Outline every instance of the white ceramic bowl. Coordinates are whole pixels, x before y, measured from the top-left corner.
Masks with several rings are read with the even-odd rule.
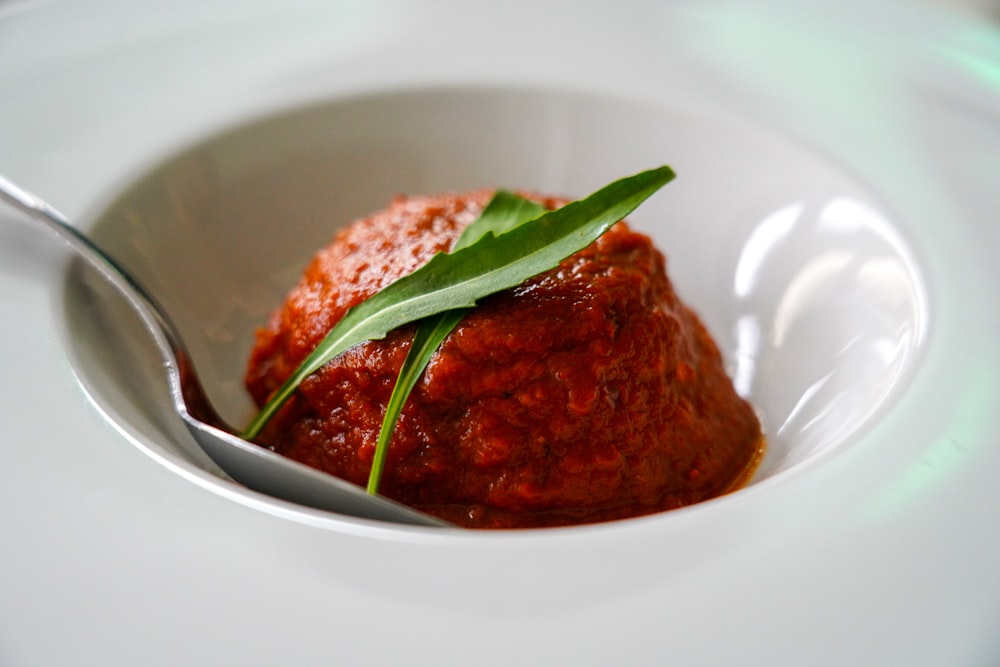
[[[370,94],[319,103],[247,123],[173,156],[112,202],[93,227],[93,235],[157,294],[183,331],[211,395],[231,423],[246,423],[253,411],[241,382],[255,328],[263,325],[312,253],[331,239],[336,227],[385,206],[396,193],[431,193],[497,186],[579,197],[616,178],[669,161],[680,177],[631,218],[668,254],[670,271],[682,295],[702,314],[719,341],[736,385],[760,412],[770,448],[755,480],[759,482],[851,442],[887,409],[915,371],[930,314],[921,268],[888,209],[854,176],[773,133],[731,117],[625,98],[559,90],[454,86]],[[136,324],[123,331],[129,316],[110,292],[75,271],[69,277],[67,308],[68,333],[80,374],[96,402],[145,448],[181,468],[218,472],[168,418],[170,405],[155,353]]]

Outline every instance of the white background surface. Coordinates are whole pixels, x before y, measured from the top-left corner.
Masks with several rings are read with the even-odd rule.
[[[997,264],[998,47],[996,30],[969,18],[905,5],[854,3],[822,10],[787,4],[675,4],[662,24],[648,16],[652,6],[623,4],[582,12],[577,4],[480,6],[457,19],[441,5],[368,4],[358,13],[346,4],[258,2],[235,7],[224,3],[46,3],[0,16],[0,168],[84,221],[96,214],[111,191],[179,144],[232,122],[236,116],[318,94],[401,82],[559,80],[582,88],[669,95],[651,84],[685,68],[667,56],[688,51],[702,69],[673,81],[685,95],[708,97],[847,166],[897,211],[930,277],[936,318],[923,366],[898,404],[857,445],[820,465],[722,501],[646,521],[535,534],[447,536],[353,524],[315,525],[292,509],[267,512],[204,488],[145,455],[88,401],[67,355],[61,284],[67,262],[60,247],[0,210],[0,297],[6,314],[0,334],[0,375],[4,380],[0,481],[0,665],[332,664],[558,664],[995,665],[1000,657],[1000,520],[998,427]],[[363,30],[335,32],[349,21]]]

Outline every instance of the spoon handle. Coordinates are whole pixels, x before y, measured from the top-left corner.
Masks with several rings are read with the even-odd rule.
[[[41,198],[0,175],[0,198],[31,217],[71,246],[90,266],[96,270],[120,293],[139,316],[155,343],[163,362],[173,403],[183,413],[196,412],[195,417],[214,424],[222,425],[221,420],[205,398],[203,389],[189,362],[189,357],[176,328],[156,301],[137,279],[108,254],[72,225],[66,216]]]
[[[98,271],[146,318],[151,318],[167,340],[171,355],[181,348],[174,328],[155,301],[141,284],[112,257],[106,253],[73,226],[65,215],[42,199],[0,175],[0,198],[32,217],[73,247],[92,267]]]

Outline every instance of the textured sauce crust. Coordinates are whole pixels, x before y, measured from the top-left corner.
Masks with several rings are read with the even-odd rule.
[[[724,494],[747,480],[763,452],[760,426],[751,407],[736,394],[722,366],[719,351],[697,316],[679,301],[667,277],[664,259],[647,238],[620,222],[589,247],[522,285],[484,300],[443,342],[410,397],[391,442],[381,487],[382,494],[467,527],[541,527],[611,520],[676,508]],[[246,385],[259,405],[267,399],[350,308],[446,249],[489,200],[492,190],[456,195],[396,198],[387,209],[349,225],[313,259],[301,280],[259,334],[248,366]],[[411,326],[353,348],[309,378],[258,439],[279,453],[364,486],[367,480],[384,410],[414,332]],[[550,208],[565,202],[535,197]]]

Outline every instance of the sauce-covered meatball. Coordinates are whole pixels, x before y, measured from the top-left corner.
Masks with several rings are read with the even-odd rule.
[[[467,527],[537,527],[604,521],[671,509],[724,494],[747,480],[763,450],[760,426],[751,407],[736,394],[722,366],[719,351],[697,316],[678,300],[666,275],[664,259],[648,238],[620,222],[585,249],[516,288],[483,299],[440,346],[408,400],[390,444],[380,491],[387,496]],[[478,215],[493,193],[485,190],[457,195],[396,198],[387,209],[347,226],[314,258],[300,281],[258,336],[245,379],[249,392],[262,405],[350,308],[445,250]],[[279,453],[361,485],[366,484],[385,407],[415,330],[412,326],[393,331],[385,339],[356,346],[307,379],[258,439]],[[565,203],[554,198],[536,198],[550,208]]]

